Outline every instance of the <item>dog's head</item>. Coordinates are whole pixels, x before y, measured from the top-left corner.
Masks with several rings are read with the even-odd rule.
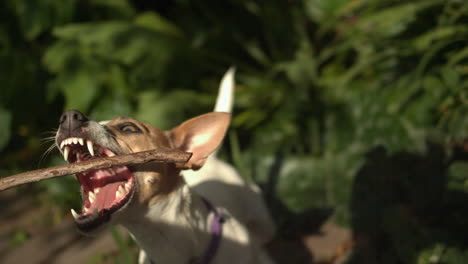
[[[193,118],[170,130],[164,131],[147,124],[128,117],[119,117],[112,120],[100,123],[89,119],[79,111],[71,110],[64,113],[60,119],[60,125],[56,135],[56,144],[66,161],[70,163],[110,156],[126,154],[148,150],[164,148],[176,148],[193,154],[190,160],[185,164],[158,163],[154,162],[130,167],[120,166],[77,174],[77,178],[81,186],[82,200],[82,213],[71,211],[80,230],[87,232],[93,231],[111,220],[113,214],[125,212],[132,207],[147,206],[169,195],[176,187],[180,180],[180,169],[198,169],[203,166],[207,158],[220,144],[229,125],[230,117],[228,113],[213,112]]]

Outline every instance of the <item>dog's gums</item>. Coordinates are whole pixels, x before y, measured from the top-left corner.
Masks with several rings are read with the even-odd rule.
[[[105,164],[104,157],[139,153],[154,150],[170,149],[190,153],[190,158],[181,162],[149,162],[128,166],[117,165],[108,169],[97,169],[75,174],[81,186],[83,203],[81,212],[72,211],[77,226],[82,233],[91,234],[110,224],[119,224],[127,229],[141,249],[138,263],[176,263],[225,264],[244,263],[249,264],[272,263],[261,247],[274,236],[274,224],[262,199],[261,191],[255,184],[246,182],[234,168],[217,158],[216,151],[221,145],[230,124],[234,89],[233,68],[223,78],[214,111],[187,120],[170,129],[164,130],[130,117],[122,116],[106,121],[97,121],[90,119],[78,110],[69,110],[63,113],[59,119],[59,126],[55,138],[55,144],[69,163],[82,162],[98,159]]]
[[[118,166],[107,169],[91,171],[75,174],[81,186],[82,200],[82,212],[78,213],[71,209],[72,214],[79,229],[86,231],[92,230],[110,219],[111,214],[123,207],[130,199],[133,194],[135,187],[133,175],[127,166]],[[65,160],[71,163],[102,157],[116,156],[116,154],[109,149],[94,143],[92,141],[81,138],[72,137],[64,139],[60,144],[60,147]]]

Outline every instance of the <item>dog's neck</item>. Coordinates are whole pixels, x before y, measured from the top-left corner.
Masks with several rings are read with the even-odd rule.
[[[174,191],[164,199],[159,199],[153,202],[145,209],[132,211],[130,216],[123,221],[122,225],[128,229],[139,245],[148,255],[148,257],[157,263],[189,263],[193,257],[197,257],[201,256],[209,243],[210,237],[210,230],[208,217],[209,213],[200,196],[190,190],[190,189],[181,176],[180,181]]]

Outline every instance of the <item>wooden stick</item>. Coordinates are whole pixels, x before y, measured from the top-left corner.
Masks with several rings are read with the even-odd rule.
[[[91,170],[104,169],[115,166],[132,165],[150,162],[186,163],[193,154],[173,149],[158,149],[148,151],[102,158],[84,161],[31,171],[29,171],[0,179],[0,191],[15,187],[23,184],[35,182],[43,180]]]

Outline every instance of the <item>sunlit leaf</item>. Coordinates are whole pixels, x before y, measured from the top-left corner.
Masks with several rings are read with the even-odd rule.
[[[314,1],[305,1],[306,10],[308,14],[312,19],[316,21],[321,22],[331,17],[335,14],[347,4],[353,1],[345,0],[318,0]]]
[[[48,0],[38,1],[17,0],[13,1],[10,1],[19,20],[22,31],[26,38],[30,40],[34,39],[47,30],[55,26],[63,24],[71,20],[72,19],[77,1],[76,0],[64,1],[58,1]]]
[[[156,32],[170,35],[178,37],[182,37],[183,33],[177,26],[173,24],[169,21],[158,14],[153,12],[147,12],[137,16],[135,19],[135,24],[142,27],[149,29]]]
[[[373,34],[377,34],[381,37],[390,37],[400,33],[407,29],[407,27],[410,23],[414,22],[417,17],[417,14],[423,10],[440,2],[436,0],[429,0],[425,1],[417,1],[406,3],[408,2],[383,9],[380,11],[371,13],[371,15],[361,18],[356,25],[361,31]]]
[[[66,104],[65,109],[76,109],[85,112],[89,109],[92,101],[95,97],[98,92],[99,86],[96,78],[94,73],[86,71],[80,71],[68,77],[68,81],[65,83],[61,82],[61,89],[63,90],[66,100]]]
[[[415,47],[420,50],[424,50],[431,47],[433,45],[438,41],[446,39],[451,40],[449,39],[457,40],[456,36],[460,34],[466,34],[468,31],[468,26],[450,26],[433,29],[415,39],[414,42]]]

